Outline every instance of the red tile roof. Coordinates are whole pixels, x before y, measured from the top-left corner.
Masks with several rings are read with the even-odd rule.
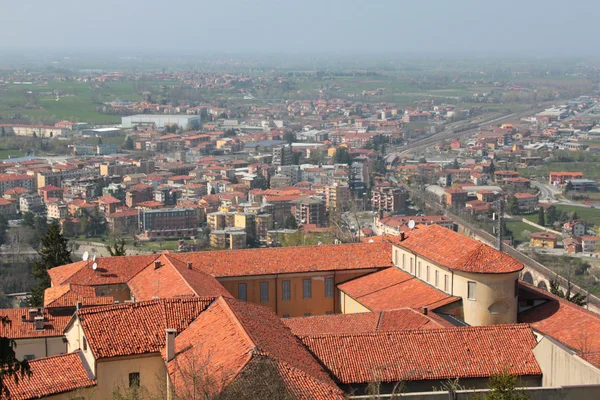
[[[64,285],[56,286],[46,289],[44,293],[44,306],[49,308],[62,307],[75,307],[77,302],[81,302],[83,306],[100,305],[108,305],[114,303],[114,298],[109,296],[96,296],[95,289],[90,286],[86,286],[66,284]]]
[[[283,324],[275,314],[265,307],[230,299],[219,298],[191,324],[188,328],[175,338],[175,349],[176,357],[166,365],[177,394],[185,397],[190,384],[186,378],[190,376],[190,369],[198,365],[210,373],[215,382],[224,386],[261,358],[273,363],[277,368],[284,383],[291,393],[300,399],[320,399],[343,398],[342,393],[319,364]]]
[[[78,350],[76,352],[44,358],[37,359],[29,362],[31,372],[31,376],[19,377],[18,385],[14,378],[9,378],[5,379],[6,388],[9,392],[9,396],[1,395],[1,399],[23,400],[36,399],[43,397],[64,393],[94,386],[96,382],[88,371],[82,355]]]
[[[172,328],[181,333],[215,298],[188,297],[188,298],[163,299],[122,304],[110,306],[84,308],[77,311],[76,315],[79,319],[87,341],[96,359],[110,357],[160,352],[165,343],[165,329]]]
[[[341,291],[372,311],[382,311],[408,307],[415,308],[427,307],[433,309],[459,300],[459,298],[451,296],[425,283],[411,275],[395,267],[390,268],[354,279],[338,286]]]
[[[600,315],[585,309],[546,291],[520,281],[520,297],[541,299],[546,301],[542,304],[517,314],[519,322],[528,323],[533,329],[566,345],[578,353],[582,357],[600,367]]]
[[[443,319],[434,319],[416,310],[408,308],[379,312],[371,312],[351,314],[341,314],[291,318],[286,318],[282,320],[284,324],[290,328],[295,335],[299,336],[329,334],[342,334],[363,333],[381,331],[417,329],[432,329],[441,328],[445,326],[452,326]]]
[[[330,371],[339,382],[344,384],[367,383],[376,380],[387,382],[464,378],[485,378],[505,370],[512,375],[521,376],[541,376],[542,372],[531,349],[537,344],[533,333],[527,325],[508,324],[479,327],[468,327],[421,330],[310,336],[301,337],[302,341],[308,348]]]
[[[523,264],[515,259],[481,242],[437,225],[431,225],[410,231],[407,239],[401,242],[400,237],[394,237],[390,239],[395,245],[409,250],[438,264],[447,268],[465,272],[494,274],[518,272],[525,268]]]
[[[137,301],[150,300],[156,297],[161,298],[168,298],[180,296],[185,296],[216,297],[220,296],[231,297],[230,293],[213,277],[200,271],[196,271],[188,268],[186,264],[168,255],[164,254],[159,257],[156,261],[160,261],[160,266],[157,270],[154,262],[150,264],[128,282],[132,294]]]
[[[64,329],[71,317],[69,316],[54,316],[48,312],[48,310],[42,309],[45,322],[43,330],[35,330],[34,322],[29,318],[29,308],[15,308],[11,309],[0,309],[0,316],[6,316],[11,321],[10,324],[0,324],[0,336],[12,339],[25,339],[62,336]]]

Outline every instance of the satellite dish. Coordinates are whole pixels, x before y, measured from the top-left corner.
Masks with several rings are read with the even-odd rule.
[[[96,256],[94,253],[92,260],[94,263],[96,260]]]
[[[416,225],[415,221],[411,219],[410,221],[409,219],[408,225],[409,229],[414,229]]]
[[[370,243],[374,243],[374,241],[375,240],[371,239],[367,242]]]
[[[92,269],[95,271],[96,270],[98,266],[97,267],[97,263],[94,262],[92,266]]]
[[[89,257],[89,255],[88,251],[85,251],[83,254],[83,258],[82,256],[83,261],[87,261]]]
[[[319,246],[323,245],[323,244],[320,240],[317,245]]]

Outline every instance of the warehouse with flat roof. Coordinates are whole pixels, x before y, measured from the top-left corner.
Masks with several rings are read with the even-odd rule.
[[[196,129],[200,127],[201,119],[199,115],[162,115],[141,114],[137,115],[122,117],[122,128],[132,128],[136,126],[153,126],[156,128],[163,128],[166,126],[171,126],[175,125],[183,129]]]

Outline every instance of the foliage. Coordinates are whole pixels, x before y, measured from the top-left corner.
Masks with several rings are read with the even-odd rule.
[[[99,237],[105,234],[107,230],[107,225],[105,217],[99,211],[97,206],[91,213],[84,209],[80,209],[79,214],[79,231],[87,237]]]
[[[121,238],[118,242],[115,238],[115,240],[112,246],[106,246],[106,248],[109,252],[111,256],[124,256],[126,255],[125,242],[124,238]]]
[[[31,212],[24,212],[22,218],[22,225],[32,227],[30,228],[34,228],[35,220],[35,214],[34,214]]]
[[[352,160],[351,159],[348,149],[345,147],[341,147],[341,146],[336,149],[336,151],[334,157],[334,163],[339,164],[346,164],[350,165]]]
[[[260,189],[265,190],[269,188],[269,182],[267,181],[262,173],[258,173],[251,183],[251,188],[254,189]]]
[[[127,136],[126,140],[125,141],[124,148],[127,150],[133,150],[134,148],[134,142],[131,136]]]
[[[285,219],[283,226],[283,228],[288,229],[296,229],[298,228],[298,224],[295,217],[291,214]]]
[[[224,137],[233,137],[237,136],[237,132],[232,128],[231,129],[225,130],[223,136]]]
[[[5,216],[1,215],[0,216],[0,245],[2,245],[6,243],[6,234],[8,227],[8,222]]]
[[[32,295],[30,302],[30,306],[39,306],[43,305],[44,290],[50,286],[50,278],[47,271],[52,268],[71,263],[71,253],[67,246],[68,242],[60,232],[60,227],[57,222],[53,222],[49,227],[47,232],[41,239],[41,247],[38,252],[40,259],[35,262],[33,266],[33,277],[37,280],[38,285],[32,289]]]
[[[516,388],[517,382],[517,377],[506,372],[502,372],[504,373],[496,374],[490,377],[489,388],[490,390],[484,398],[486,400],[526,400],[530,397],[524,392]]]
[[[508,203],[508,210],[511,215],[515,215],[519,214],[520,211],[517,198],[513,195],[512,194],[509,198]]]
[[[580,293],[575,293],[571,296],[572,285],[569,278],[567,285],[567,289],[566,293],[560,288],[558,280],[555,278],[550,280],[550,292],[555,295],[562,298],[567,300],[577,305],[582,306],[586,306],[587,302],[586,296]]]
[[[15,350],[16,344],[14,340],[6,337],[0,337],[0,365],[4,366],[0,370],[0,394],[4,397],[10,398],[10,394],[5,384],[4,386],[5,379],[13,378],[18,383],[19,379],[31,374],[30,368],[27,360],[19,361],[16,357]],[[0,316],[0,323],[3,325],[10,325],[11,321],[5,316]]]
[[[545,224],[545,215],[544,208],[542,207],[540,207],[538,215],[538,225],[544,226]]]

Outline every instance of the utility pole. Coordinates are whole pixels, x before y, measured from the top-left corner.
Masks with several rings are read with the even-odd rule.
[[[498,207],[497,230],[497,250],[502,251],[503,245],[503,239],[504,217],[504,200],[502,197],[499,201]]]

